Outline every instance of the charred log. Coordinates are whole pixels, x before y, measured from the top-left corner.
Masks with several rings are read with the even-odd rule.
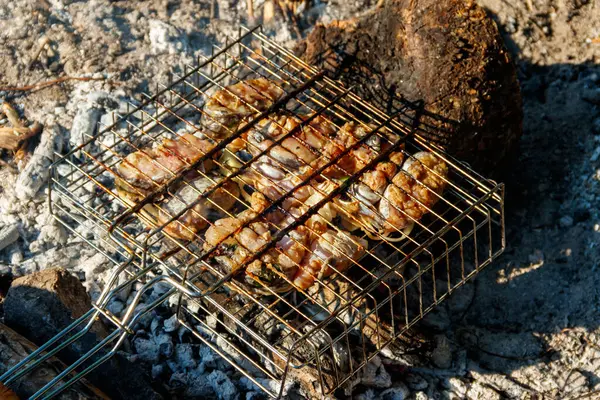
[[[356,93],[392,113],[402,103],[401,99],[424,102],[425,114],[421,120],[422,134],[462,160],[469,162],[479,170],[488,172],[496,169],[514,150],[522,131],[522,112],[520,90],[515,69],[495,24],[474,1],[390,0],[381,9],[356,19],[334,22],[329,25],[318,25],[309,36],[298,44],[295,52],[309,63],[325,69],[349,85],[355,85]]]

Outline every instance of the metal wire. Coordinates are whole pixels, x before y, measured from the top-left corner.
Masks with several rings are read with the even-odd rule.
[[[90,312],[0,378],[11,384],[89,331],[94,320],[102,316],[115,326],[113,333],[41,389],[34,398],[54,396],[110,358],[133,329],[137,320],[172,295],[178,295],[177,313],[180,323],[271,396],[280,396],[290,371],[312,373],[322,394],[330,394],[353,378],[371,359],[388,347],[427,313],[497,257],[505,249],[503,186],[484,178],[425,139],[419,120],[420,105],[399,99],[396,114],[387,115],[269,39],[257,28],[248,30],[222,48],[216,46],[210,57],[200,57],[195,66],[185,66],[182,76],[175,76],[138,106],[133,106],[77,148],[57,158],[50,182],[50,206],[56,219],[118,265],[107,287]],[[336,220],[321,219],[325,230],[358,247],[368,240],[360,260],[344,253],[340,243],[325,238],[310,222],[341,196],[355,203],[362,201],[351,189],[365,178],[365,174],[398,153],[408,160],[426,150],[448,166],[447,177],[423,164],[426,173],[445,184],[443,194],[419,183],[431,202],[404,191],[405,196],[421,210],[422,217],[391,206],[415,227],[409,234],[398,232],[405,240],[396,241],[370,228],[364,217],[336,206],[339,215],[358,229],[351,234]],[[300,288],[282,271],[267,266],[269,276],[292,290],[283,291],[269,284],[264,277],[249,273],[249,266],[269,255],[286,255],[276,244],[300,226],[338,252],[345,268],[330,265],[331,275],[311,274],[312,286]],[[152,184],[144,191],[127,181],[120,181],[136,200],[127,199],[116,188],[119,166],[129,163],[124,158],[133,153],[153,158],[151,149],[170,139],[193,146],[183,133],[206,133],[206,120],[228,132],[223,139],[205,138],[213,144],[190,162],[176,152],[167,153],[176,163],[151,162],[166,178],[155,182],[142,167],[136,171]],[[215,227],[215,219],[200,213],[195,207],[204,202],[218,212],[220,218],[236,218],[251,207],[249,200],[232,191],[231,184],[250,187],[259,192],[280,185],[273,177],[258,173],[265,183],[263,190],[249,176],[265,157],[293,183],[241,224],[240,228],[211,246],[204,236],[207,227]],[[350,122],[367,132],[331,155],[309,145],[304,135],[316,126],[329,126],[337,133]],[[255,113],[234,129],[205,111],[205,102],[219,89]],[[253,78],[266,78],[284,94],[261,110],[231,90],[231,85]],[[302,174],[271,155],[290,137],[310,150],[319,164],[299,163],[310,172]],[[229,272],[216,263],[226,241],[234,239],[251,254]],[[112,297],[136,281],[144,284],[121,318],[105,309]],[[240,166],[223,177],[205,169],[206,162],[212,162],[218,170],[230,169],[218,156],[235,144],[241,144],[253,154],[248,160],[231,153]],[[247,137],[266,120],[283,133],[265,147],[257,148]],[[257,223],[274,233],[260,246],[250,248],[236,238],[241,229],[256,230]],[[142,311],[135,311],[143,293],[159,282],[166,282],[172,289]],[[342,161],[364,149],[377,153],[353,172],[346,169]],[[211,197],[220,191],[237,199],[234,208],[227,208]],[[198,231],[180,222],[189,214],[206,226]],[[261,384],[260,377],[282,380],[280,391]],[[297,195],[302,189],[321,196],[311,204]],[[270,219],[275,212],[293,220],[283,227]],[[232,349],[229,353],[205,336],[207,330]],[[386,219],[373,204],[365,210],[377,219]],[[173,213],[163,201],[179,201],[183,206]],[[298,122],[287,129],[279,118],[283,115]],[[175,226],[195,240],[184,240],[172,232]],[[290,239],[305,252],[311,252],[311,244]],[[208,316],[219,316],[217,329],[205,323]],[[78,230],[81,224],[93,230],[94,240]],[[203,190],[193,185],[198,178],[211,183]],[[296,216],[286,204],[295,203],[303,212]],[[194,193],[193,199],[181,195],[182,187]],[[381,192],[375,204],[387,200]]]

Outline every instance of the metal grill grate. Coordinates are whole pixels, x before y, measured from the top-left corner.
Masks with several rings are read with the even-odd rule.
[[[65,155],[57,155],[50,184],[50,205],[55,218],[118,265],[102,295],[90,311],[41,349],[0,377],[1,381],[12,384],[48,357],[81,338],[100,315],[113,322],[115,331],[38,392],[34,398],[56,395],[112,356],[142,316],[176,294],[177,311],[180,322],[266,392],[277,397],[278,389],[267,386],[260,377],[285,381],[291,371],[312,371],[324,396],[350,380],[369,360],[389,346],[443,299],[492,261],[504,248],[503,185],[485,179],[420,136],[419,106],[400,99],[396,111],[391,116],[369,105],[340,84],[311,67],[271,41],[256,27],[220,48],[156,90],[156,94],[89,137],[85,144]],[[414,227],[412,231],[394,232],[396,240],[372,230],[358,213],[337,208],[337,220],[322,220],[331,237],[342,237],[357,245],[365,242],[364,255],[356,259],[344,254],[339,242],[328,243],[344,257],[347,268],[334,270],[330,276],[314,274],[312,286],[295,288],[290,277],[272,267],[263,275],[251,274],[246,266],[268,254],[283,254],[277,243],[301,225],[315,236],[322,235],[307,223],[338,198],[355,205],[361,197],[354,190],[367,173],[399,152],[408,160],[424,150],[448,165],[447,177],[426,166],[424,170],[446,185],[442,195],[421,184],[420,188],[437,200],[433,206],[406,192],[407,197],[427,212],[422,218],[403,215]],[[217,217],[200,214],[195,207],[203,202],[219,213],[218,218],[234,218],[250,208],[249,199],[233,190],[232,182],[261,191],[245,172],[256,168],[265,156],[293,182],[243,225],[260,222],[274,233],[232,270],[224,270],[214,259],[223,253],[222,242],[211,247],[204,236],[206,229],[193,230],[180,221],[191,215],[212,228]],[[206,121],[227,133],[221,138],[205,138],[212,145],[192,161],[179,158],[178,167],[156,164],[166,178],[142,191],[119,180],[118,168],[130,153],[148,154],[150,148],[171,139],[187,144],[185,133],[206,132]],[[270,155],[287,139],[295,137],[318,122],[339,130],[349,122],[368,132],[332,157],[311,148],[319,166],[306,165],[308,173],[301,175]],[[267,78],[283,92],[282,97],[232,128],[205,111],[204,102],[218,90],[228,91],[232,84],[255,78]],[[284,133],[265,148],[255,149],[250,159],[241,159],[230,149],[237,143],[249,148],[248,134],[266,119]],[[136,282],[144,284],[123,316],[111,315],[106,307],[110,299]],[[343,160],[355,150],[372,145],[374,139],[382,145],[377,154],[353,173],[344,170]],[[168,283],[170,289],[147,307],[136,309],[143,292],[160,282]],[[225,207],[211,197],[219,191],[237,199],[233,208]],[[318,194],[316,202],[308,203],[295,194],[304,187]],[[299,118],[298,126],[287,129],[280,124],[279,115]],[[292,219],[284,226],[274,224],[269,217],[277,213]],[[285,202],[300,203],[301,214],[294,216]],[[375,205],[367,208],[372,218],[385,219]],[[79,233],[82,225],[97,235],[94,241]],[[282,184],[263,174],[266,189]],[[349,234],[340,222],[340,218],[358,229]],[[198,189],[197,179],[208,181],[208,186]],[[216,165],[211,172],[205,167],[208,160]],[[128,199],[116,188],[134,193]],[[311,244],[297,242],[307,253]],[[176,201],[180,207],[167,207],[168,201]],[[240,104],[245,100],[229,91]],[[285,289],[266,282],[269,278]],[[207,316],[217,323],[208,325]]]

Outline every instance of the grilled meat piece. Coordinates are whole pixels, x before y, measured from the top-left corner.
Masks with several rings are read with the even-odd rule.
[[[187,166],[195,162],[215,146],[211,141],[199,138],[187,132],[178,139],[165,139],[155,148],[142,149],[128,155],[124,159],[117,167],[116,171],[119,176],[116,180],[117,191],[120,197],[126,200],[129,204],[134,203],[176,175]],[[198,169],[206,171],[211,169],[213,164],[211,160],[206,160]]]
[[[154,206],[159,209],[157,219],[159,225],[167,224],[164,228],[164,232],[172,237],[191,241],[197,238],[197,233],[207,227],[209,222],[223,217],[227,211],[233,207],[239,196],[239,189],[237,183],[230,181],[226,182],[206,198],[201,198],[202,195],[216,185],[222,176],[213,175],[208,177],[202,177],[185,184],[175,192],[171,198],[159,205]],[[187,207],[191,207],[174,221],[168,222]]]
[[[246,117],[263,111],[267,109],[283,96],[284,90],[277,84],[265,78],[259,78],[250,80],[241,81],[233,85],[225,87],[212,95],[206,102],[204,108],[203,126],[216,138],[222,138],[231,135],[236,129],[241,120]]]
[[[386,189],[379,205],[379,210],[386,222],[382,234],[386,235],[405,228],[418,220],[434,206],[446,185],[446,181],[448,174],[448,167],[446,163],[429,152],[418,152],[409,158],[404,164],[401,171],[394,176],[391,183]]]

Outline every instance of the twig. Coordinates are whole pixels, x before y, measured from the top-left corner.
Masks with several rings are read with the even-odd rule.
[[[247,9],[248,15],[252,22],[255,18],[254,11],[254,7],[253,0],[247,0]]]
[[[56,84],[71,80],[84,81],[95,81],[104,80],[107,78],[83,77],[79,77],[65,76],[52,80],[36,84],[19,87],[0,87],[0,91],[24,91],[37,90],[45,88]]]
[[[21,128],[5,127],[0,127],[0,148],[11,150],[17,150],[22,142],[40,133],[42,128],[42,126],[37,122],[33,124],[28,128],[24,128],[28,131],[27,132],[16,136],[14,131]]]
[[[39,45],[31,60],[28,65],[27,69],[31,69],[32,66],[39,57],[45,46],[50,43],[50,39],[46,36],[43,36],[39,41]]]
[[[18,129],[23,127],[18,114],[16,110],[7,102],[3,102],[2,105],[2,111],[6,116],[8,120],[19,133],[24,133],[20,131],[18,131]]]

